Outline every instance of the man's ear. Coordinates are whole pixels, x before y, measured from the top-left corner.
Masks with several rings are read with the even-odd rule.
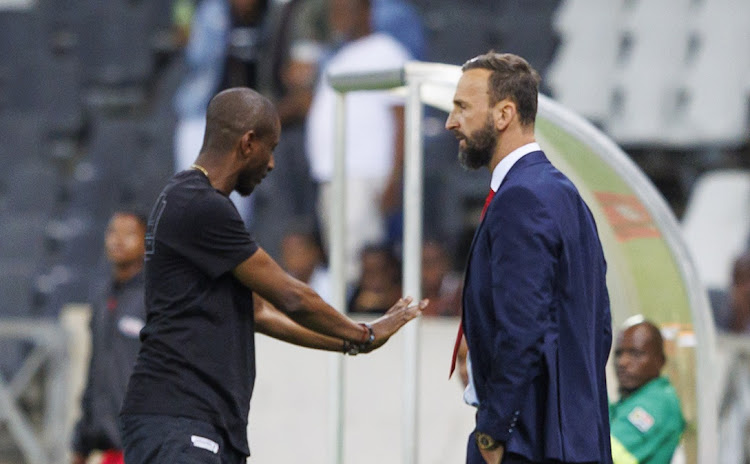
[[[515,103],[509,99],[503,99],[495,104],[492,110],[494,124],[496,131],[502,131],[506,129],[516,115],[517,111]]]
[[[240,139],[240,145],[241,153],[246,156],[252,152],[254,148],[254,144],[257,139],[257,135],[253,130],[249,130],[242,135]]]

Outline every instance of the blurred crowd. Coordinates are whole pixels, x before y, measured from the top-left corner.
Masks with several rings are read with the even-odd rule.
[[[556,29],[573,2],[543,0],[528,4],[473,0],[460,10],[450,1],[402,0],[156,0],[152,2],[114,1],[110,6],[89,0],[41,1],[24,10],[2,10],[3,45],[0,49],[0,81],[10,92],[0,99],[0,129],[6,142],[0,150],[14,176],[0,175],[0,212],[14,221],[0,221],[5,236],[22,238],[2,253],[2,261],[16,263],[24,249],[29,250],[20,272],[4,264],[0,284],[23,293],[16,281],[31,278],[37,314],[54,315],[65,302],[87,299],[88,280],[102,267],[103,253],[91,244],[103,233],[110,213],[125,204],[147,212],[168,176],[191,165],[202,143],[205,106],[213,94],[231,86],[248,86],[260,91],[276,103],[284,129],[276,152],[276,167],[249,199],[233,198],[255,238],[277,261],[294,253],[284,249],[300,242],[284,238],[301,228],[314,233],[321,258],[328,254],[332,175],[334,94],[325,77],[330,73],[372,71],[395,68],[412,59],[460,64],[464,58],[493,48],[523,55],[542,75],[542,90],[551,92],[544,79],[562,37]],[[388,92],[354,92],[347,95],[347,280],[351,307],[372,310],[380,306],[371,287],[389,287],[379,292],[394,295],[401,282],[396,257],[401,255],[404,100]],[[445,114],[425,107],[424,129],[425,173],[424,231],[433,239],[424,243],[425,262],[432,252],[444,265],[423,268],[425,296],[456,292],[456,273],[461,271],[482,202],[486,173],[456,170],[456,140],[443,129]],[[653,165],[681,165],[668,172],[684,172],[691,158],[642,147],[623,147],[651,176]],[[717,167],[743,167],[741,146],[722,158],[721,149],[704,150],[690,172]],[[674,184],[657,175],[652,178],[679,218],[687,198],[685,178]],[[713,299],[719,328],[739,327],[730,318],[730,289],[722,288]],[[388,277],[370,276],[367,264],[377,259],[389,264],[377,270]],[[445,303],[434,314],[458,314],[457,303]],[[33,189],[36,182],[50,184],[50,189]],[[13,156],[21,149],[29,156]]]

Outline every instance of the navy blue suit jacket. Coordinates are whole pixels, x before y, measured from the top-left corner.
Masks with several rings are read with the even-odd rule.
[[[611,463],[611,458],[605,368],[612,340],[610,307],[605,278],[606,265],[593,216],[573,184],[549,162],[543,152],[537,150],[521,158],[511,169],[501,184],[474,236],[466,271],[463,299],[463,323],[472,363],[472,373],[479,402],[476,429],[504,442],[506,451],[516,453],[536,462],[552,459],[564,462],[592,462]]]

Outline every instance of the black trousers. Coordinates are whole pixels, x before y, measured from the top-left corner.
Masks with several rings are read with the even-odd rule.
[[[125,415],[120,418],[120,425],[123,443],[125,464],[245,464],[247,458],[230,446],[221,430],[209,423],[186,418],[158,415]]]

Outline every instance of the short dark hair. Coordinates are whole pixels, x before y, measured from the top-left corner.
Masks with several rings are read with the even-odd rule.
[[[278,114],[272,102],[259,93],[252,89],[244,87],[235,87],[221,91],[212,98],[208,105],[206,117],[206,126],[202,151],[209,149],[224,151],[231,149],[242,135],[249,130],[254,130],[258,137],[265,137],[274,131],[278,118]]]
[[[536,70],[522,57],[508,53],[498,53],[491,51],[468,60],[462,67],[462,71],[473,69],[486,69],[491,71],[488,84],[489,103],[491,107],[503,99],[509,98],[516,103],[520,121],[522,125],[533,125],[536,117],[538,102],[538,90],[541,79]]]
[[[145,229],[147,226],[148,218],[146,214],[141,210],[137,208],[133,207],[119,207],[115,209],[110,217],[114,217],[116,215],[121,215],[130,216],[136,219],[139,224]]]

